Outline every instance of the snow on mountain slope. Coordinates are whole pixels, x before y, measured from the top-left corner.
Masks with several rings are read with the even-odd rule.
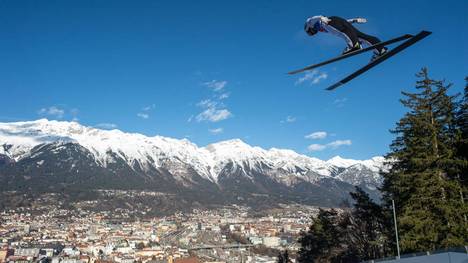
[[[333,176],[338,168],[345,169],[360,164],[373,174],[366,172],[366,176],[376,177],[376,174],[383,165],[384,157],[375,157],[370,160],[361,161],[342,158],[338,156],[326,161],[299,154],[293,151],[273,148],[269,150],[251,146],[238,139],[224,141],[200,147],[185,139],[175,139],[159,136],[150,137],[135,133],[125,133],[119,130],[102,130],[81,125],[77,122],[51,121],[44,119],[35,121],[8,123],[0,123],[0,153],[17,161],[28,156],[32,148],[38,145],[56,142],[70,142],[77,143],[89,150],[100,165],[105,166],[115,161],[111,153],[126,161],[131,167],[136,161],[144,168],[149,166],[160,167],[168,160],[186,164],[193,168],[199,175],[215,182],[220,172],[227,164],[232,163],[246,170],[264,169],[261,167],[267,167],[274,170],[281,170],[287,173],[302,176],[309,172],[325,177]],[[359,180],[359,175],[354,174],[336,178],[356,184]]]
[[[335,156],[327,161],[328,164],[338,167],[342,168],[346,168],[361,162],[361,161],[350,159],[346,159],[342,158],[339,156]]]
[[[347,182],[353,185],[359,185],[364,184],[368,188],[374,190],[381,184],[381,176],[370,168],[361,163],[358,163],[349,167],[341,173],[337,175],[336,179]]]

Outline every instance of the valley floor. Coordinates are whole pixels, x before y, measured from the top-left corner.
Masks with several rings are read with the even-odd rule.
[[[287,249],[293,253],[299,248],[296,242],[298,234],[310,225],[311,216],[317,212],[318,208],[298,205],[284,205],[277,209],[258,211],[250,208],[239,206],[220,207],[215,209],[194,209],[189,212],[180,212],[170,215],[157,217],[145,215],[145,208],[128,204],[128,208],[106,209],[102,210],[90,209],[100,201],[82,201],[72,204],[68,210],[61,201],[49,196],[26,206],[3,210],[0,215],[0,256],[0,261],[8,259],[8,262],[30,262],[40,259],[55,262],[66,260],[77,262],[93,262],[97,260],[106,260],[116,262],[170,262],[174,259],[191,258],[200,262],[269,262],[275,262],[278,252]]]

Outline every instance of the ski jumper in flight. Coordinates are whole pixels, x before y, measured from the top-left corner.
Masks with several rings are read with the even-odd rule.
[[[342,54],[344,54],[361,49],[362,44],[369,46],[377,44],[381,42],[378,38],[361,32],[352,25],[352,23],[365,23],[368,21],[363,18],[344,19],[340,17],[334,16],[327,17],[319,15],[308,18],[304,26],[304,29],[309,36],[313,36],[318,32],[325,32],[334,34],[344,39],[347,43],[347,47]],[[371,60],[373,60],[382,55],[387,51],[387,47],[380,47],[374,50],[374,55]]]

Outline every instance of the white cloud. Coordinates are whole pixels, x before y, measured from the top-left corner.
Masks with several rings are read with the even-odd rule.
[[[218,122],[226,119],[232,117],[232,113],[227,109],[226,109],[222,103],[214,101],[210,99],[200,101],[197,105],[197,106],[206,109],[200,113],[196,116],[196,120],[199,122],[203,121]]]
[[[292,123],[296,121],[298,119],[295,117],[291,116],[287,116],[285,120],[281,120],[280,123]]]
[[[320,75],[316,77],[312,80],[312,84],[317,84],[323,79],[327,79],[328,75],[325,73],[321,73]]]
[[[217,98],[220,100],[229,98],[230,94],[228,93],[224,93],[222,94]]]
[[[323,131],[317,131],[319,132],[314,132],[310,134],[305,136],[306,139],[323,139],[327,137],[327,132]]]
[[[229,118],[233,116],[233,115],[227,108],[221,100],[227,99],[230,95],[229,93],[224,91],[224,89],[227,85],[227,81],[211,80],[213,81],[206,82],[201,85],[211,88],[213,93],[211,98],[202,100],[195,105],[203,109],[203,111],[195,116],[196,121],[199,122],[205,121],[212,122],[218,122]],[[188,120],[190,123],[193,119],[192,115]]]
[[[327,79],[328,75],[328,74],[324,72],[319,72],[318,70],[314,70],[310,72],[307,72],[304,76],[299,78],[295,83],[295,85],[300,85],[304,83],[305,82],[310,82],[310,85],[318,84],[321,80]]]
[[[206,109],[202,112],[196,116],[196,120],[199,122],[203,121],[218,122],[226,119],[232,117],[232,113],[229,110],[225,109],[218,109],[214,107],[211,107]]]
[[[148,119],[150,116],[149,112],[156,108],[155,104],[150,104],[152,105],[145,106],[141,108],[142,112],[137,113],[137,116],[143,119]]]
[[[334,99],[336,100],[332,103],[338,107],[343,107],[345,103],[348,99],[346,98],[343,98],[339,99]]]
[[[216,107],[218,103],[214,101],[213,101],[210,99],[206,99],[204,100],[203,100],[197,103],[197,106],[204,108],[207,108]]]
[[[95,126],[95,127],[105,129],[113,129],[117,128],[117,125],[112,123],[100,123],[96,125]]]
[[[208,87],[214,90],[215,91],[219,91],[223,90],[226,85],[227,85],[227,81],[221,81],[214,80],[207,82],[203,83],[203,85]]]
[[[341,146],[348,146],[352,144],[351,140],[337,140],[327,144],[312,144],[308,146],[308,150],[311,151],[320,151],[331,148],[332,149],[336,149]]]
[[[65,114],[65,110],[57,107],[55,106],[50,106],[52,107],[45,108],[41,108],[38,112],[39,115],[47,115],[56,117],[60,119],[63,118],[64,114]]]
[[[327,148],[327,146],[326,145],[318,144],[312,144],[308,146],[308,150],[311,151],[321,151]]]
[[[79,109],[75,108],[70,108],[65,105],[60,105],[62,106],[54,106],[46,107],[42,108],[37,111],[37,114],[44,116],[46,116],[59,119],[63,119],[64,118],[69,119],[74,122],[78,122],[79,120],[78,116],[79,112]]]
[[[328,144],[327,145],[332,148],[335,149],[341,146],[346,145],[348,146],[352,144],[351,140],[337,140]]]
[[[145,113],[141,113],[141,112],[137,114],[137,116],[144,119],[148,119],[149,118],[149,114]]]
[[[332,103],[337,104],[343,103],[347,101],[347,98],[342,98],[340,99],[334,99],[336,100]]]
[[[155,104],[151,104],[151,105],[146,106],[141,109],[144,111],[149,111],[155,109],[156,105],[155,107]]]
[[[215,135],[218,134],[222,133],[224,131],[223,128],[216,128],[214,129],[209,129],[209,131],[210,133]]]

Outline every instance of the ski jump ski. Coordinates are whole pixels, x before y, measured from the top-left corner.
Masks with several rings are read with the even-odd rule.
[[[343,85],[362,74],[384,61],[419,41],[431,34],[431,32],[427,31],[422,31],[415,35],[411,35],[407,34],[390,40],[386,41],[355,51],[348,53],[326,61],[319,63],[297,70],[289,72],[288,74],[295,74],[316,68],[347,58],[384,46],[395,43],[405,40],[404,42],[392,49],[388,51],[382,55],[356,71],[334,84],[327,88],[327,90],[333,90]]]
[[[367,47],[356,51],[350,52],[328,60],[323,62],[308,66],[304,68],[288,72],[289,75],[300,73],[306,71],[326,65],[343,59],[363,53],[380,47],[388,45],[408,39],[414,36],[412,35],[408,34],[390,40],[373,45]]]
[[[384,54],[353,73],[344,78],[343,79],[327,88],[327,90],[333,90],[341,86],[362,74],[384,61],[412,45],[431,34],[431,32],[427,31],[421,31],[421,32],[394,48],[390,50]]]

